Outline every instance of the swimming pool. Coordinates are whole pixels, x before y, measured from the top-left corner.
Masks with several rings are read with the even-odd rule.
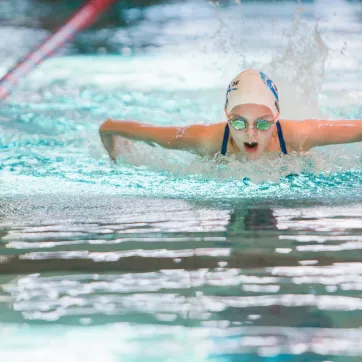
[[[361,145],[329,147],[300,156],[291,155],[277,160],[242,164],[232,160],[227,164],[217,164],[186,153],[132,144],[115,165],[109,162],[99,142],[98,127],[107,117],[133,119],[158,124],[186,124],[220,121],[225,85],[242,66],[261,66],[275,75],[281,91],[285,116],[300,119],[321,114],[331,118],[361,118],[361,55],[359,48],[361,3],[335,2],[333,10],[328,10],[322,0],[302,5],[302,12],[295,3],[253,3],[217,8],[207,3],[196,1],[149,6],[144,11],[142,20],[130,27],[116,29],[110,41],[121,54],[93,55],[66,54],[48,61],[26,79],[0,109],[1,209],[0,300],[1,360],[44,361],[219,361],[359,361],[361,357],[361,320],[362,170]],[[15,54],[4,54],[3,71],[15,58]],[[99,30],[82,36],[97,37]],[[320,20],[315,32],[315,15]]]

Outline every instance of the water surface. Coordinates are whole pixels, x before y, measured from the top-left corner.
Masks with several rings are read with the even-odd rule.
[[[23,81],[1,108],[0,261],[0,324],[2,333],[0,353],[1,360],[46,361],[141,361],[359,361],[361,357],[361,309],[362,181],[361,144],[317,148],[306,155],[291,155],[272,161],[217,164],[186,153],[133,144],[130,151],[125,150],[116,164],[110,163],[99,142],[98,127],[105,118],[133,119],[161,125],[180,125],[220,121],[226,83],[245,66],[257,66],[272,72],[283,95],[283,117],[361,118],[361,53],[359,49],[361,3],[334,2],[334,12],[322,0],[299,7],[293,2],[267,4],[259,2],[220,8],[202,2],[170,3],[146,7],[140,20],[133,25],[116,29],[109,41],[115,52],[102,55],[75,55],[70,48],[60,57],[48,61]],[[29,43],[5,53],[2,72]],[[101,30],[88,33],[91,43]],[[44,30],[33,30],[41,39]],[[22,33],[14,32],[21,45]]]

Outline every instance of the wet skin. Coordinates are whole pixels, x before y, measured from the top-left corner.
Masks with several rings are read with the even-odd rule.
[[[230,132],[230,137],[232,141],[230,147],[230,151],[244,157],[249,160],[253,160],[258,158],[266,152],[270,152],[270,149],[274,149],[276,145],[279,145],[275,123],[273,114],[269,108],[263,105],[247,104],[234,107],[230,113],[230,117],[228,121]],[[232,125],[231,120],[237,117],[241,118],[247,122],[247,128],[240,130],[235,129]],[[258,120],[266,120],[272,123],[271,127],[267,130],[261,131],[256,128],[256,124]]]
[[[119,138],[145,142],[151,145],[157,144],[164,148],[185,150],[206,157],[213,157],[220,153],[227,121],[229,123],[230,131],[227,154],[234,155],[238,159],[254,160],[266,155],[273,158],[278,157],[281,151],[274,117],[270,109],[263,105],[251,104],[245,104],[234,107],[230,113],[230,117],[242,117],[247,123],[247,129],[237,130],[231,126],[230,120],[218,123],[208,124],[194,124],[182,127],[172,126],[157,126],[125,120],[118,121],[109,119],[100,126],[100,136],[104,146],[113,160],[119,155],[116,145]],[[313,119],[304,121],[286,120],[279,120],[282,130],[288,154],[292,152],[305,152],[314,147],[326,145],[358,142],[362,141],[362,120],[323,120]],[[274,122],[268,130],[256,130],[256,121],[263,119]]]

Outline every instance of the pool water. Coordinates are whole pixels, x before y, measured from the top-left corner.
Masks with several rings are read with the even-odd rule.
[[[109,41],[119,53],[80,55],[70,50],[44,63],[21,83],[1,106],[0,261],[0,360],[5,361],[178,361],[299,361],[361,361],[362,289],[362,144],[330,146],[300,155],[289,155],[273,161],[262,159],[252,163],[208,161],[187,153],[120,141],[123,152],[115,165],[110,162],[99,141],[98,127],[107,118],[136,120],[159,125],[181,125],[221,121],[225,85],[243,67],[259,67],[273,74],[282,94],[282,116],[299,120],[310,117],[362,119],[362,83],[360,43],[362,3],[335,1],[331,8],[323,1],[307,2],[243,3],[220,7],[203,1],[155,4],[143,9],[141,20],[130,27],[115,29]],[[26,43],[4,54],[1,72],[30,46]],[[82,35],[94,42],[102,29]],[[13,29],[12,36],[20,43],[24,33]],[[129,16],[136,16],[138,9],[130,10]],[[44,31],[34,31],[40,40]]]

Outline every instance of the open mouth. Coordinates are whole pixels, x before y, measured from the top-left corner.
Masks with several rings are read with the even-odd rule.
[[[256,151],[258,147],[258,143],[256,142],[245,142],[244,145],[245,150],[248,152],[254,152]]]

